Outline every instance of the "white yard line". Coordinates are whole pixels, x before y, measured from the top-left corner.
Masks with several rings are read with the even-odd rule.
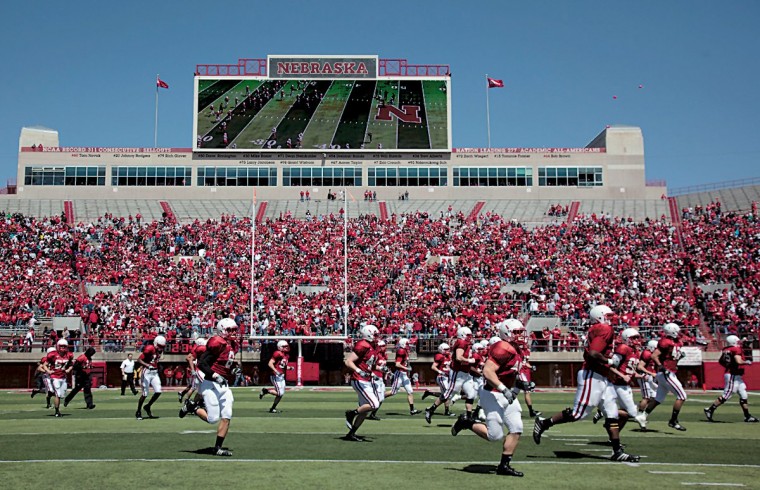
[[[709,482],[681,482],[681,485],[690,486],[709,486],[732,487],[745,487],[745,485],[740,483],[731,483]]]
[[[706,474],[704,472],[688,471],[655,471],[649,470],[648,473],[653,474],[673,474],[694,475],[702,475]]]

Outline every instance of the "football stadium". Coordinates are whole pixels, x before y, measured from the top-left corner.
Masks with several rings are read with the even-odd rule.
[[[609,125],[576,146],[536,148],[453,147],[451,101],[456,97],[449,66],[367,56],[272,56],[195,67],[192,134],[182,148],[63,147],[56,129],[26,126],[20,133],[16,182],[0,192],[1,230],[0,351],[1,474],[8,488],[70,487],[131,489],[147,473],[159,488],[183,488],[209,474],[223,487],[377,488],[501,487],[515,481],[537,488],[589,488],[589,478],[607,478],[623,489],[658,485],[758,487],[758,465],[760,368],[751,362],[760,355],[760,180],[721,182],[677,190],[645,178],[645,144],[641,127]]]

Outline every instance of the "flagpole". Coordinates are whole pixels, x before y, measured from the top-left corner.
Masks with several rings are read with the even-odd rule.
[[[157,135],[158,115],[158,99],[159,93],[158,95],[159,85],[158,87],[159,74],[157,74],[156,79],[156,83],[155,106],[155,112],[154,135],[154,148],[157,148]]]
[[[490,108],[489,91],[488,76],[486,73],[486,78],[487,82],[486,86],[487,112],[487,146],[490,150],[491,146],[490,125]]]

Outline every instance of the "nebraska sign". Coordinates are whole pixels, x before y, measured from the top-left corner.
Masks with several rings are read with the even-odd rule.
[[[268,56],[268,77],[272,79],[302,79],[306,78],[313,79],[336,78],[359,79],[367,78],[372,79],[377,77],[378,56],[321,56],[317,57],[297,56]]]

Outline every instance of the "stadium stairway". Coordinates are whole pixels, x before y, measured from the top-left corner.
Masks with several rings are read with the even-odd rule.
[[[268,205],[268,201],[262,201],[259,205],[258,209],[255,216],[255,222],[260,224],[266,215],[266,210]]]
[[[385,201],[379,201],[378,204],[379,208],[380,218],[383,221],[387,221],[389,216],[387,206]]]
[[[174,213],[170,204],[166,201],[159,201],[159,203],[164,213],[166,213],[167,218],[173,219],[174,217]]]
[[[580,201],[574,201],[570,204],[566,221],[568,225],[572,224],[576,217],[580,208]]]
[[[484,201],[478,201],[470,212],[467,219],[468,222],[476,221],[481,211],[485,205],[487,203]]]
[[[73,202],[70,200],[66,200],[63,204],[66,223],[70,225],[73,225],[75,221],[75,215]]]

